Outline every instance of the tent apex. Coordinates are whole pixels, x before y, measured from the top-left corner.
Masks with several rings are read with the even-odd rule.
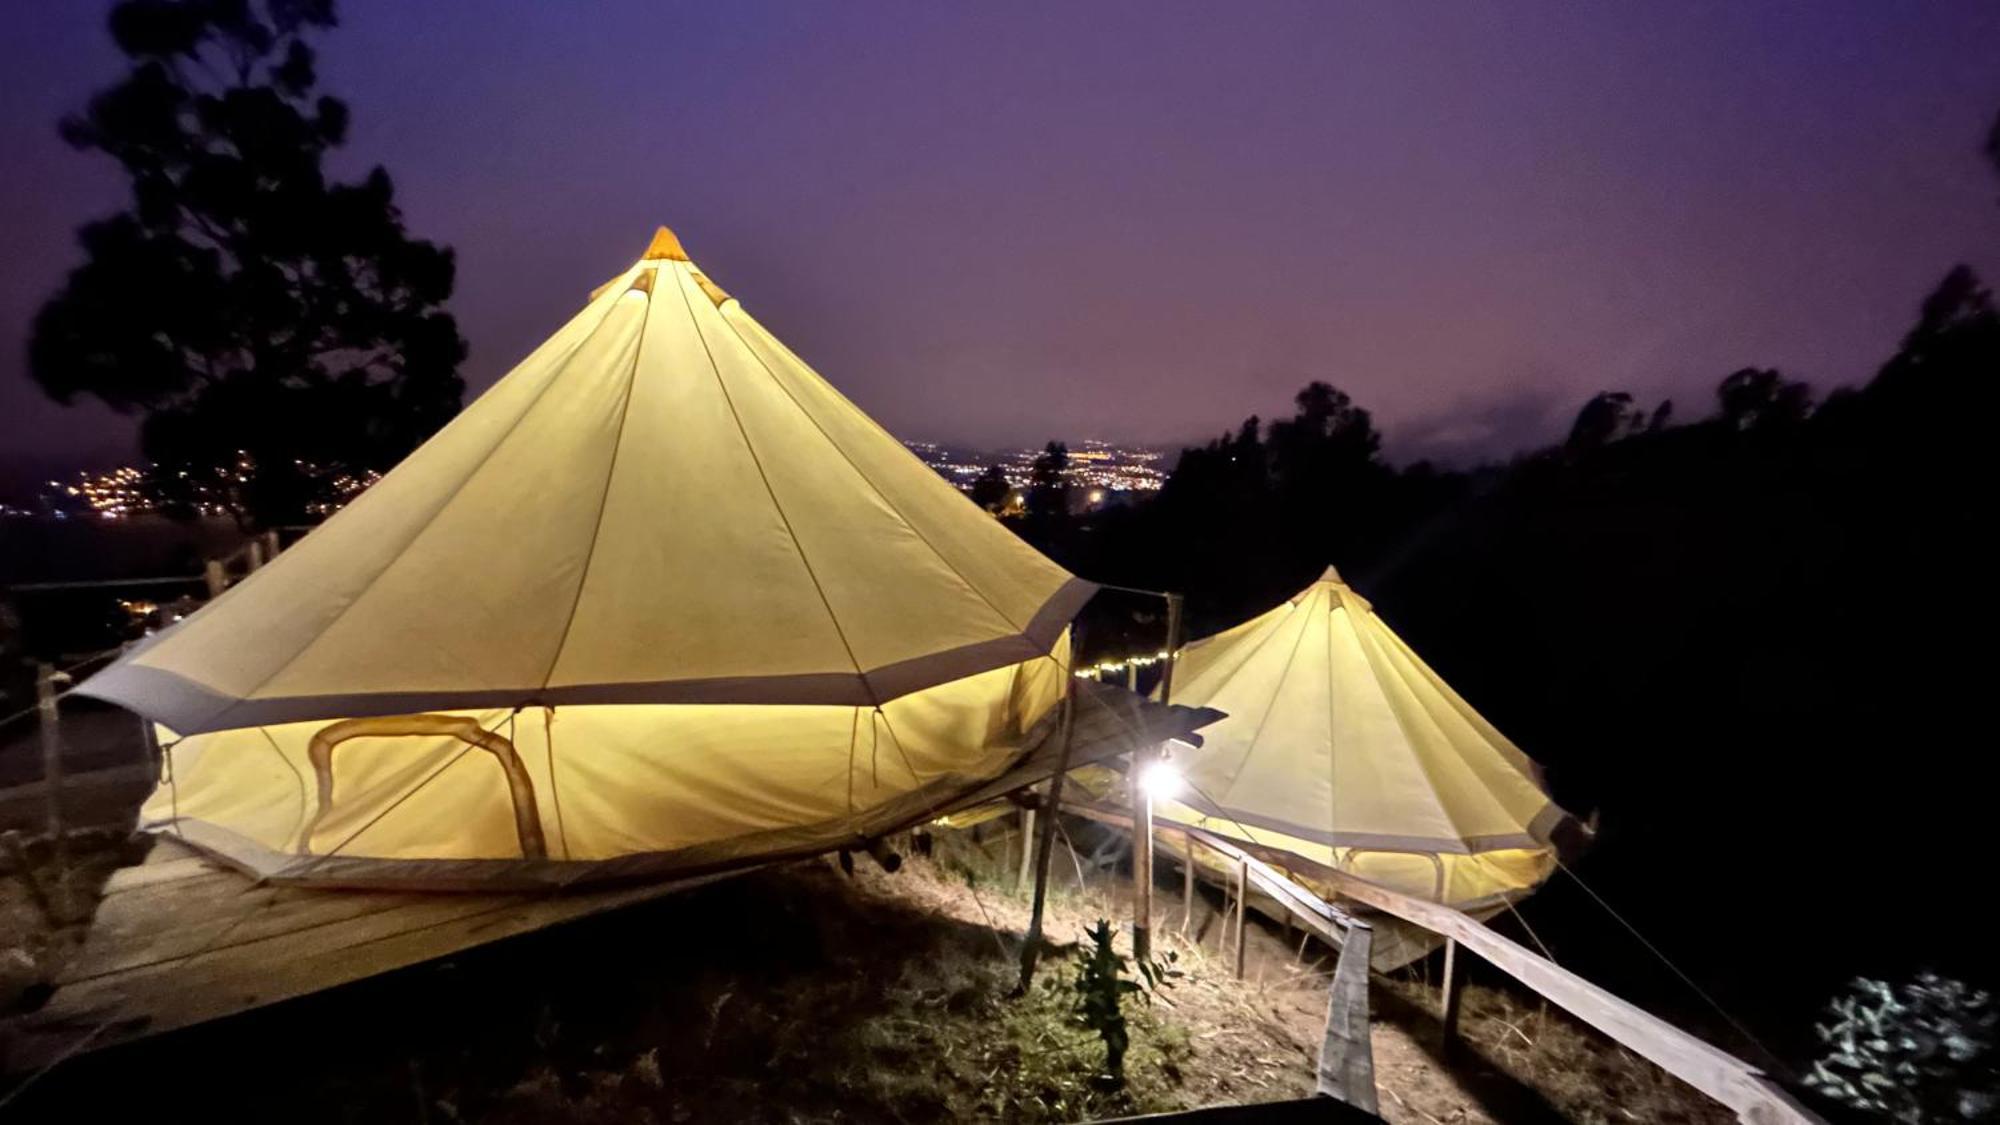
[[[1344,580],[1335,567],[1329,564],[1318,580],[1320,582],[1330,582],[1345,585]]]
[[[678,238],[672,230],[665,226],[659,226],[641,259],[646,261],[657,260],[688,261],[689,259]]]

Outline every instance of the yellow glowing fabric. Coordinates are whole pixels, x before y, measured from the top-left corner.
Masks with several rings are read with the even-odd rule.
[[[1203,729],[1203,747],[1176,755],[1188,784],[1179,800],[1162,803],[1159,816],[1299,856],[1308,862],[1349,872],[1416,895],[1466,908],[1536,887],[1554,868],[1548,835],[1563,815],[1540,788],[1533,763],[1459,697],[1382,622],[1367,603],[1330,570],[1315,584],[1265,615],[1184,648],[1176,668],[1174,702],[1220,708],[1229,717]]]
[[[330,720],[423,713],[465,715],[506,737],[530,775],[552,861],[670,853],[698,857],[851,828],[884,802],[917,799],[947,778],[995,775],[1061,691],[1052,653],[1073,612],[1092,591],[979,510],[822,379],[696,269],[664,229],[649,250],[522,363],[354,503],[222,597],[89,681],[84,690],[142,713],[184,739],[172,755],[176,783],[148,804],[147,816],[202,824],[266,869],[346,840],[339,855],[478,862],[523,857],[500,756],[448,737],[356,737],[333,750],[334,803],[309,841],[297,808],[317,798],[306,747]]]

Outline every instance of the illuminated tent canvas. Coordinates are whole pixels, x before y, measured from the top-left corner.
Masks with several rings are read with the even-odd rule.
[[[1533,762],[1451,690],[1331,568],[1313,585],[1269,612],[1183,649],[1176,667],[1174,702],[1214,707],[1229,716],[1203,729],[1203,749],[1174,756],[1186,781],[1178,797],[1157,808],[1161,820],[1203,828],[1303,862],[1286,864],[1310,882],[1313,868],[1332,868],[1473,913],[1486,913],[1539,885],[1555,868],[1550,833],[1565,815],[1542,791]],[[1377,963],[1398,953],[1385,943]]]
[[[163,781],[143,810],[144,821],[269,878],[481,886],[674,871],[853,842],[1007,769],[1063,692],[1066,624],[1093,589],[1031,549],[947,484],[796,357],[690,262],[664,228],[642,259],[597,291],[582,311],[394,471],[268,566],[89,681],[82,690],[153,719],[167,748]]]

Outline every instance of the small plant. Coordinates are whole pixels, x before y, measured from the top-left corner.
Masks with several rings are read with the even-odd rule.
[[[1114,950],[1115,934],[1110,921],[1100,918],[1088,932],[1089,946],[1077,950],[1073,985],[1076,996],[1072,1013],[1080,1024],[1098,1034],[1106,1049],[1104,1076],[1112,1086],[1123,1083],[1123,1062],[1130,1040],[1122,1004],[1127,996],[1137,994],[1150,1003],[1149,989],[1167,987],[1171,978],[1181,974],[1171,966],[1175,955],[1169,950],[1166,963],[1142,959],[1136,966],[1145,984],[1124,976],[1128,958]]]
[[[1910,1125],[1992,1119],[2000,1110],[2000,1060],[1995,1051],[1996,1012],[1989,993],[1928,972],[1899,986],[1859,977],[1828,1005],[1833,1021],[1815,1027],[1827,1051],[1806,1075],[1805,1084],[1835,1100]]]

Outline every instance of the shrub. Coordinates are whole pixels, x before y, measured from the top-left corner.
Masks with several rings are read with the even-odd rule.
[[[1806,1085],[1837,1101],[1911,1125],[1991,1119],[2000,1111],[2000,1062],[1995,1053],[1996,1014],[1989,993],[1928,972],[1898,986],[1860,977],[1828,1005],[1833,1020],[1815,1027],[1827,1050],[1807,1074]]]

